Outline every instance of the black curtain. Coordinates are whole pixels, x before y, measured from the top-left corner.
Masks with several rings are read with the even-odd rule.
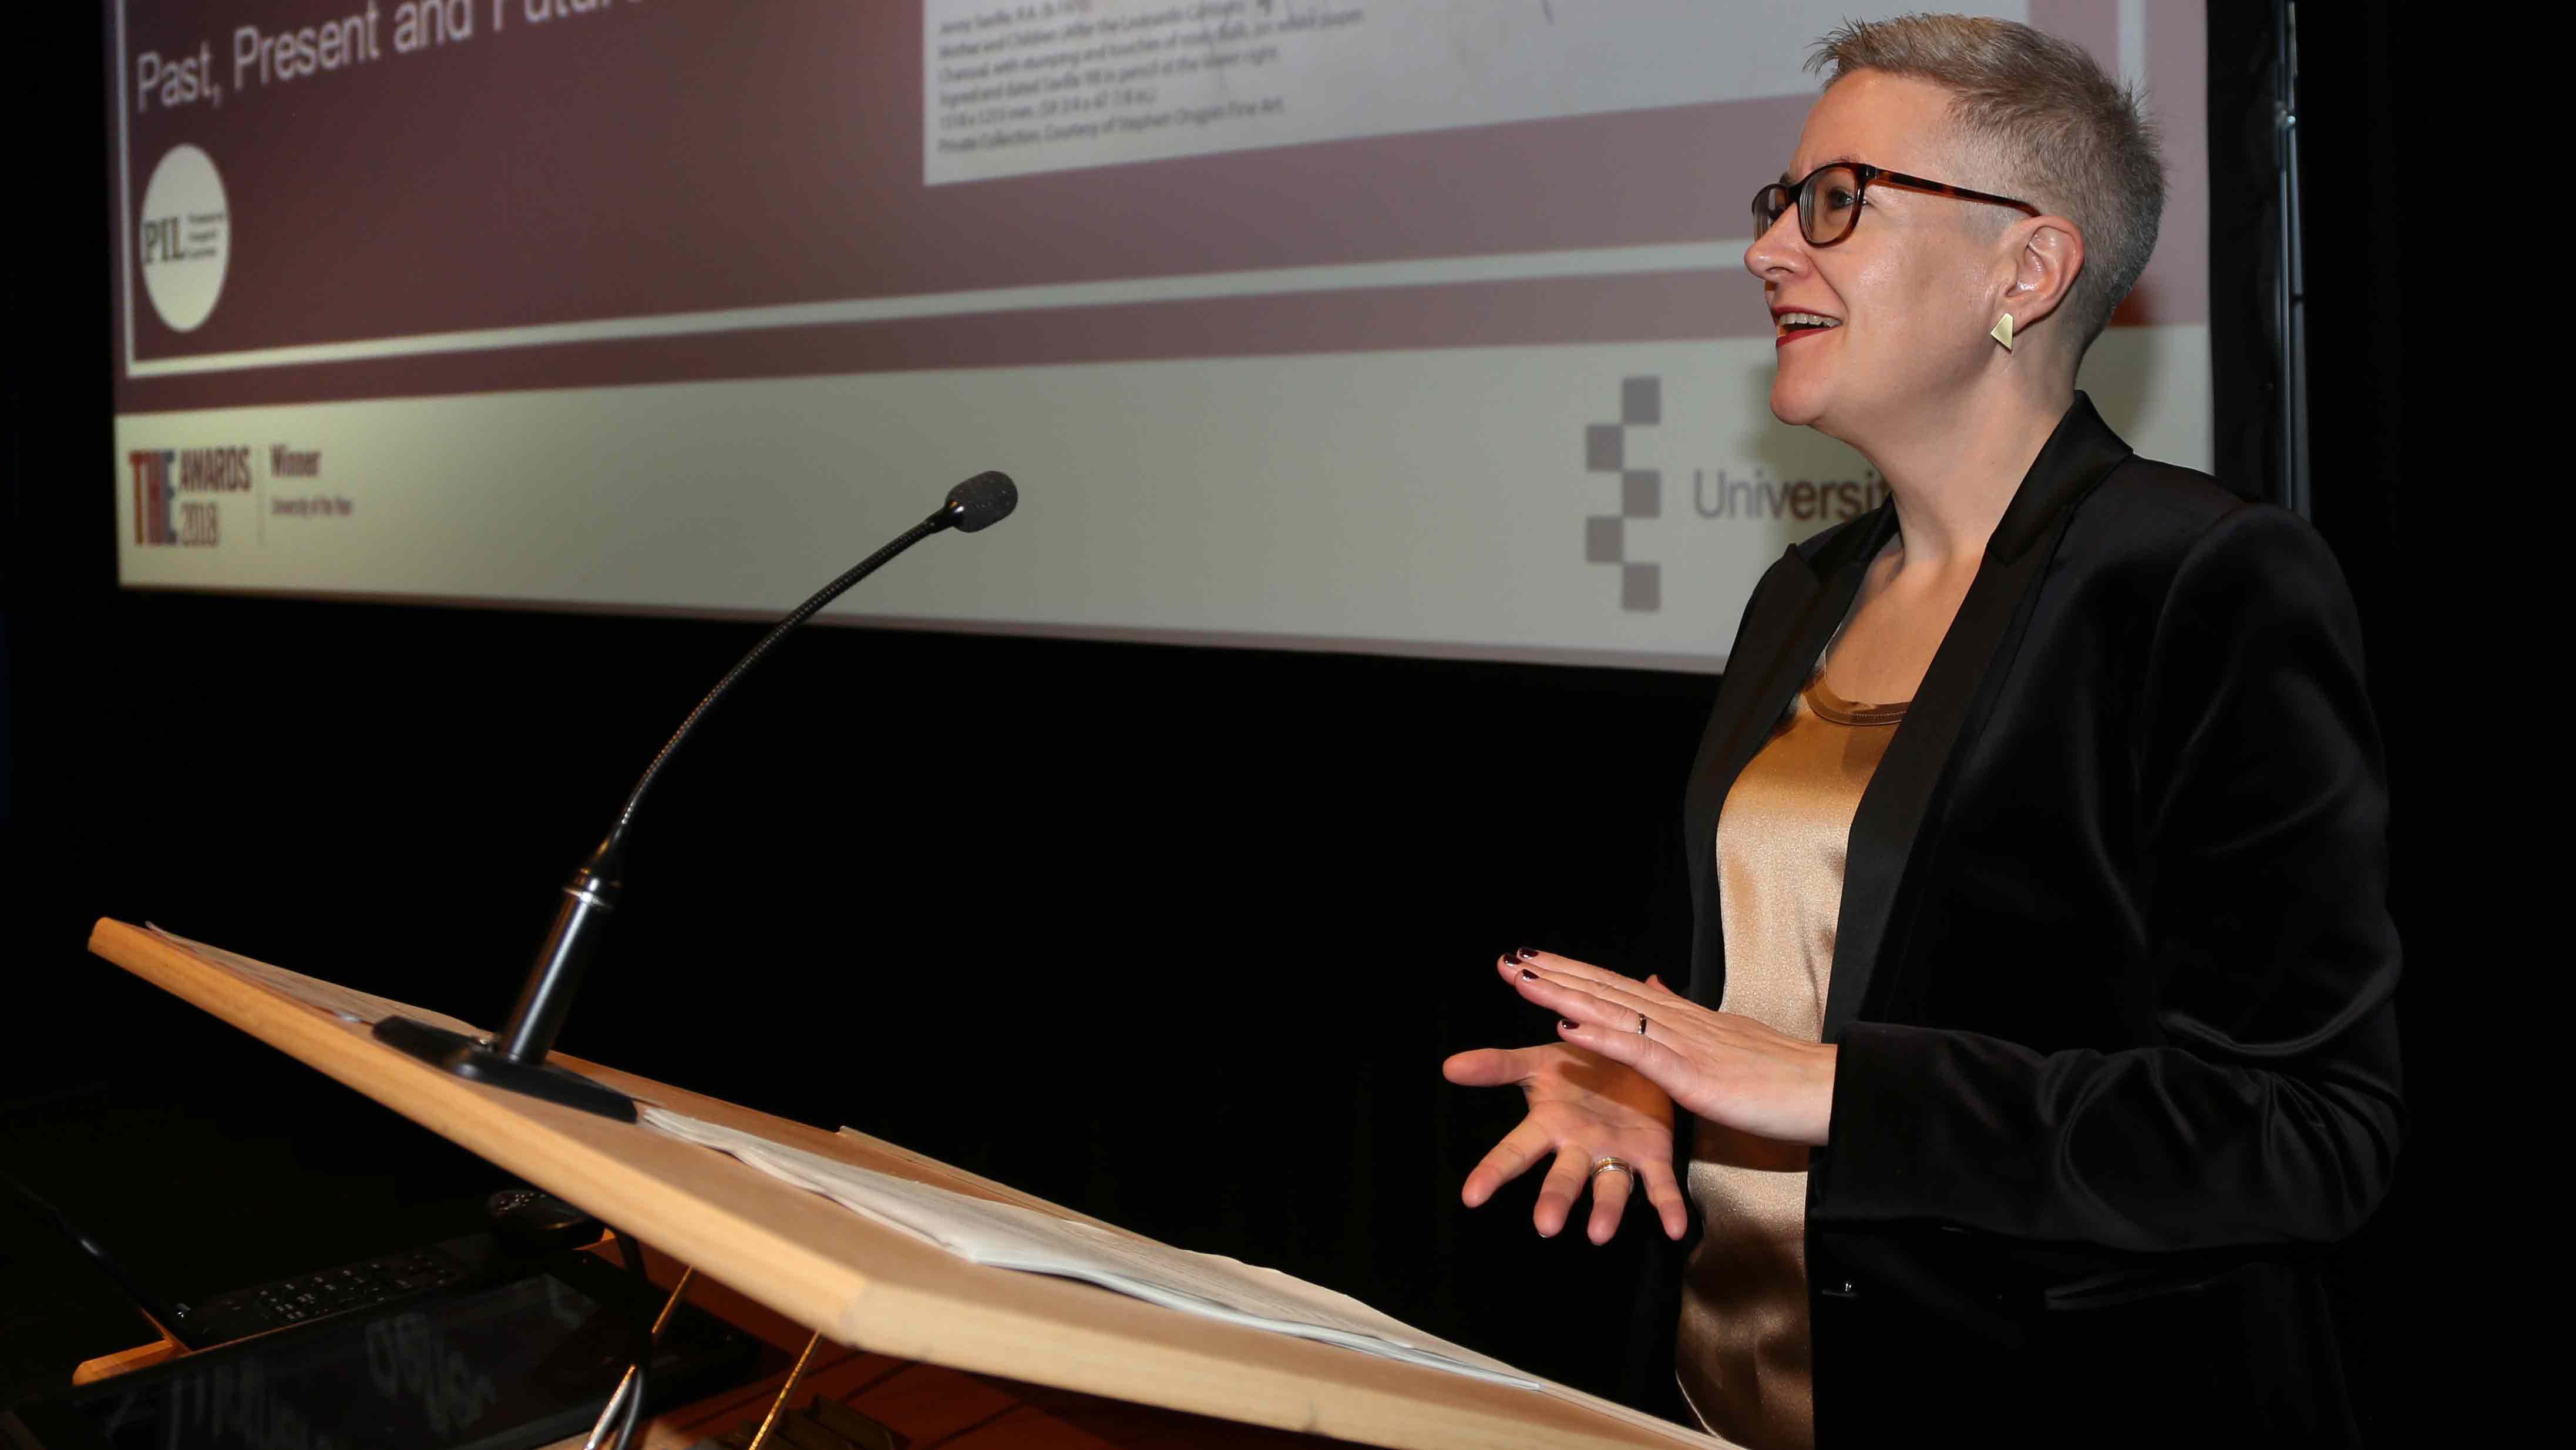
[[[2525,959],[2489,937],[2492,924],[2529,913],[2510,890],[2460,891],[2459,869],[2485,852],[2478,822],[2501,792],[2495,775],[2469,781],[2457,764],[2476,755],[2437,732],[2475,717],[2458,710],[2484,675],[2439,669],[2493,629],[2464,616],[2478,593],[2459,564],[2492,548],[2493,516],[2458,485],[2490,466],[2477,420],[2496,403],[2455,397],[2504,373],[2477,326],[2436,314],[2497,285],[2497,274],[2464,272],[2462,251],[2495,241],[2428,183],[2474,164],[2491,89],[2446,65],[2468,13],[2391,5],[2323,6],[2300,6],[2300,130],[2309,354],[2312,518],[2341,561],[2361,609],[2392,786],[2392,903],[2408,954],[2401,1003],[2410,1134],[2390,1200],[2348,1252],[2347,1357],[2356,1402],[2378,1443],[2479,1439],[2509,1397],[2506,1340],[2488,1314],[2512,1292],[2512,1276],[2487,1267],[2514,1257],[2496,1237],[2518,1197],[2476,1141],[2507,1095],[2484,1044],[2518,1008],[2513,987],[2481,966]],[[2271,7],[2211,4],[2213,94],[2226,15]],[[2213,241],[2227,234],[2228,216],[2213,199]],[[2489,761],[2509,767],[2518,746],[2501,742]]]

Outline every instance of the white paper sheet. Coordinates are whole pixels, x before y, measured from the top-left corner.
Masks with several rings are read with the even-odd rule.
[[[978,1264],[1079,1279],[1188,1313],[1330,1343],[1492,1382],[1533,1389],[1553,1388],[1503,1363],[1411,1328],[1346,1295],[1227,1257],[1182,1250],[1014,1205],[976,1198],[858,1167],[759,1137],[647,1106],[641,1120],[657,1130],[722,1152]]]

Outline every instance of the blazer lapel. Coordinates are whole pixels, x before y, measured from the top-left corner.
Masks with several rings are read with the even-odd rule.
[[[1685,808],[1685,849],[1699,928],[1689,992],[1693,999],[1714,1009],[1722,998],[1724,950],[1715,904],[1715,830],[1727,791],[1745,766],[1769,739],[1849,608],[1868,564],[1896,529],[1892,507],[1884,505],[1851,523],[1833,546],[1808,559],[1793,551],[1777,571],[1779,577],[1741,632],[1739,655],[1730,659],[1690,779]]]
[[[2034,461],[1990,540],[1976,577],[1857,808],[1851,831],[1822,1038],[1830,1043],[1860,1014],[1900,913],[1902,887],[1911,858],[1940,809],[1947,766],[1962,735],[1972,735],[1992,708],[1996,685],[2021,636],[2046,569],[2073,506],[2132,452],[2103,422],[2085,395],[2081,392]]]

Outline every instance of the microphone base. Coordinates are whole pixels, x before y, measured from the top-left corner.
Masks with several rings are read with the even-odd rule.
[[[412,1019],[398,1016],[379,1020],[372,1029],[373,1037],[407,1054],[462,1078],[629,1123],[638,1121],[634,1102],[623,1094],[572,1071],[543,1062],[530,1064],[513,1060],[492,1049],[487,1042]]]

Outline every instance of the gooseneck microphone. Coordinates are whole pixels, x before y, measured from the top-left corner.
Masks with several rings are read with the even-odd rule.
[[[710,689],[648,763],[604,836],[571,877],[537,958],[503,1027],[487,1042],[402,1016],[383,1019],[372,1029],[378,1039],[460,1076],[631,1122],[636,1117],[632,1100],[611,1089],[546,1061],[607,915],[618,901],[626,836],[641,802],[677,750],[720,699],[786,635],[834,599],[925,537],[944,531],[977,532],[1010,515],[1019,500],[1015,483],[999,471],[985,471],[954,486],[940,508],[826,585],[776,623]]]

